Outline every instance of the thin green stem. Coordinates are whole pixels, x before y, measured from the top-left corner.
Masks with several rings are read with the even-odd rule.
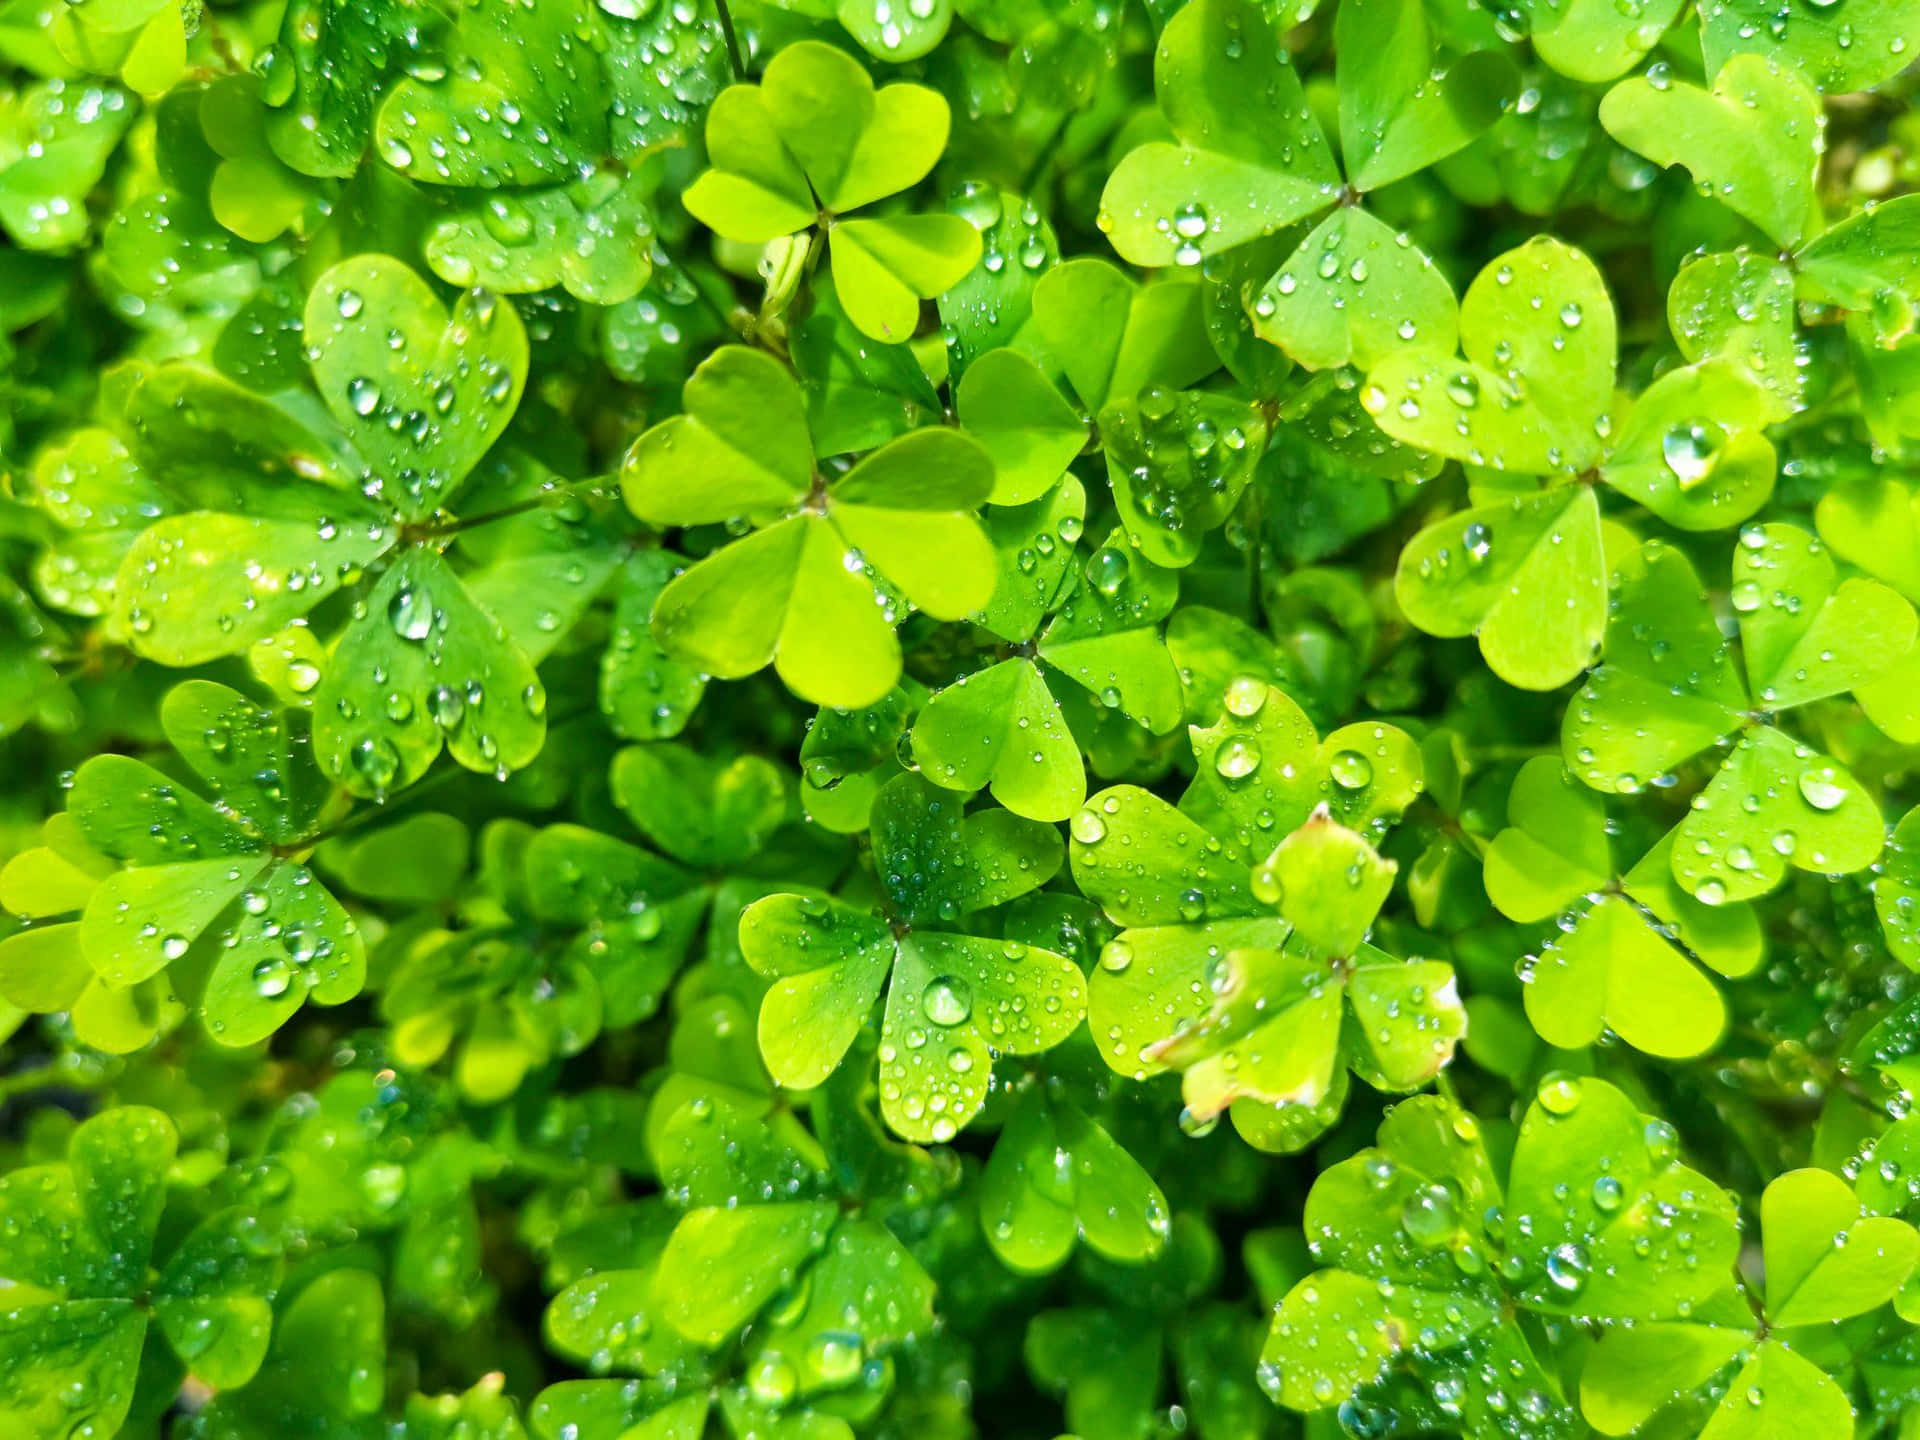
[[[747,79],[735,25],[727,0],[715,0],[716,9],[723,33],[734,78],[738,82]]]

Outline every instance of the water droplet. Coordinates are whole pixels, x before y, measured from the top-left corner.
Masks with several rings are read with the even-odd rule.
[[[930,981],[923,992],[921,999],[923,1012],[930,1023],[944,1027],[959,1025],[970,1017],[972,1004],[970,987],[964,979],[956,976],[940,976]]]
[[[1724,429],[1711,422],[1690,422],[1676,425],[1667,431],[1662,440],[1662,454],[1667,467],[1676,477],[1683,491],[1691,489],[1706,480],[1712,473],[1725,437]]]
[[[1105,822],[1099,814],[1090,808],[1086,808],[1076,814],[1069,828],[1073,838],[1083,844],[1090,845],[1097,844],[1106,837],[1107,829]]]
[[[1214,763],[1217,773],[1226,779],[1235,780],[1242,779],[1254,773],[1261,763],[1261,753],[1258,744],[1244,737],[1236,736],[1223,743],[1215,752]]]
[[[1835,770],[1830,766],[1804,771],[1799,778],[1798,786],[1803,799],[1814,809],[1827,812],[1837,809],[1846,799],[1849,792],[1839,781]]]
[[[1352,750],[1343,750],[1335,755],[1329,763],[1329,773],[1335,784],[1343,789],[1351,791],[1363,789],[1373,781],[1373,773],[1371,764],[1364,755]]]

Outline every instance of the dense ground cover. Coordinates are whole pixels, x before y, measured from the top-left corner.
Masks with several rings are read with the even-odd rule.
[[[1911,108],[1919,0],[289,0],[3,0],[0,36],[0,1436],[246,1440],[952,1440],[1610,1435],[1815,1440],[1920,1436],[1920,1117],[1920,776],[1920,130]]]

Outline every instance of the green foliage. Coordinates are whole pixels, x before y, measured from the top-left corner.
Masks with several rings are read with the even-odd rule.
[[[1334,1440],[1914,1440],[1920,1401],[1920,355],[1920,3],[1909,0],[400,0],[11,0],[0,7],[0,1426],[4,1440]]]

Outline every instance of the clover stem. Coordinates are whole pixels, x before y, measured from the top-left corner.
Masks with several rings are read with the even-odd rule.
[[[1037,184],[1056,155],[1065,136],[1069,114],[1064,114],[1035,153],[1034,157],[1021,181],[1021,194],[1032,195]]]
[[[444,521],[431,521],[402,527],[400,539],[403,545],[447,536],[526,513],[543,507],[553,498],[598,485],[603,478],[596,476],[584,480],[543,488],[539,494],[522,501],[472,515]]]
[[[715,0],[715,6],[727,48],[731,69],[736,82],[745,81],[745,69],[735,26],[727,0]]]

